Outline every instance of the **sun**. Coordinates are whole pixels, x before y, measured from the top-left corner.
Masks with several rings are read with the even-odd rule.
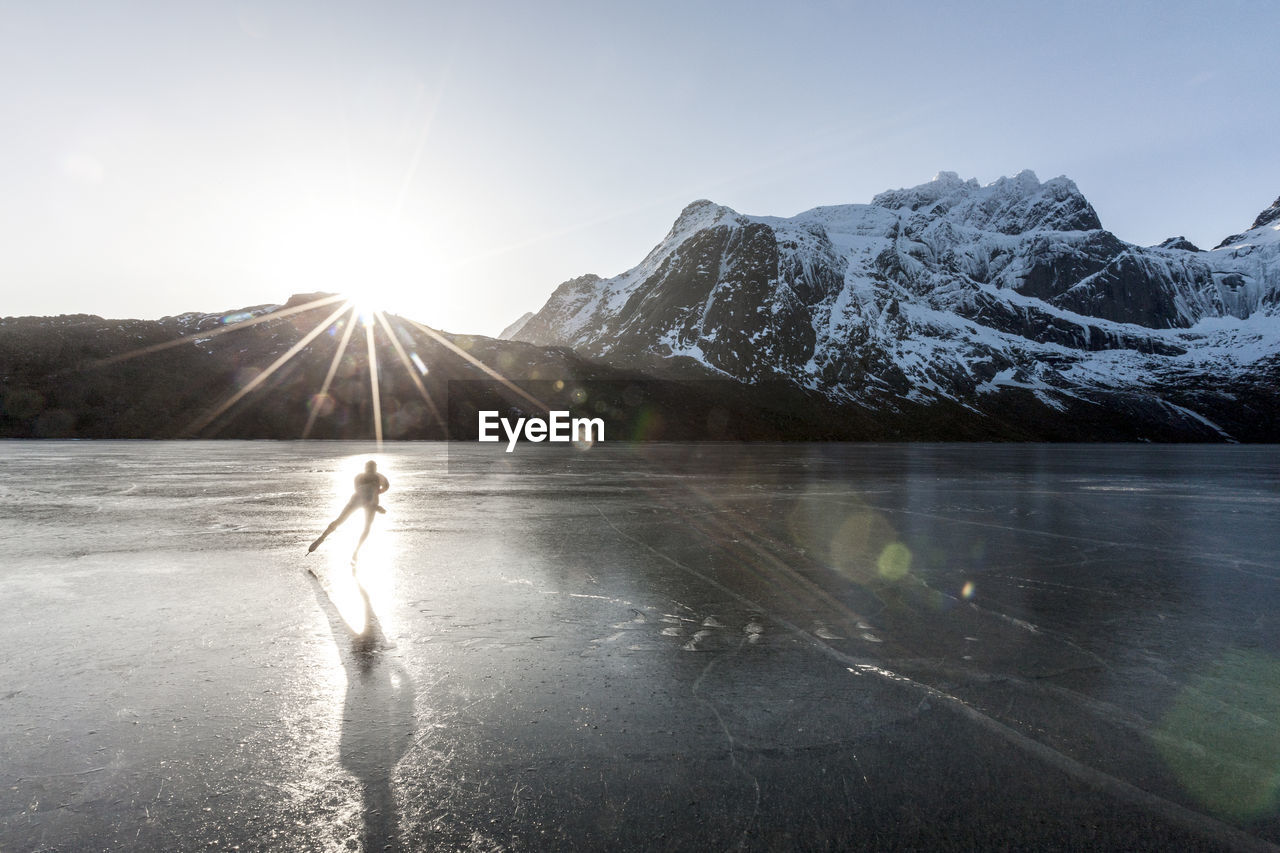
[[[462,360],[545,412],[548,407],[445,335],[414,318],[429,316],[447,290],[431,239],[432,230],[397,216],[381,215],[375,207],[346,203],[318,204],[315,199],[297,206],[274,233],[264,235],[272,249],[262,268],[268,282],[288,293],[309,296],[259,315],[247,315],[200,336],[183,336],[97,361],[99,367],[238,331],[263,323],[320,309],[325,315],[250,380],[229,390],[223,399],[215,400],[179,434],[185,437],[203,435],[244,398],[258,391],[276,372],[302,354],[323,334],[339,335],[323,379],[308,399],[308,416],[299,438],[308,438],[332,399],[329,392],[346,353],[362,347],[367,354],[369,405],[374,442],[381,448],[384,436],[379,340],[390,346],[382,348],[382,360],[392,370],[401,370],[421,399],[434,423],[448,432],[445,416],[424,379],[434,367],[421,356],[414,336],[421,335],[451,357]]]
[[[289,292],[325,292],[343,294],[367,321],[378,311],[416,314],[429,300],[430,291],[438,285],[437,266],[426,230],[367,209],[340,205],[303,212],[286,225],[278,242],[277,262],[272,276],[284,280]]]

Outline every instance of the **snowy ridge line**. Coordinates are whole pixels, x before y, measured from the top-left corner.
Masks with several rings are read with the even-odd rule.
[[[900,684],[937,702],[1006,742],[1062,772],[1075,781],[1154,813],[1171,822],[1212,838],[1225,838],[1241,850],[1263,853],[1280,853],[1280,848],[1210,816],[1200,813],[1085,764],[1003,724],[955,696],[882,667],[878,663],[858,658],[836,649],[812,633],[696,569],[658,550],[649,544],[622,531],[597,506],[596,511],[616,534],[752,609],[769,617],[856,676],[873,675],[888,682]]]

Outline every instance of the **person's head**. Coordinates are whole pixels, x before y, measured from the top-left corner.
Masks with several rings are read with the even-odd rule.
[[[372,473],[376,472],[377,466],[376,461],[372,460],[368,460],[365,465],[365,471],[368,473]]]

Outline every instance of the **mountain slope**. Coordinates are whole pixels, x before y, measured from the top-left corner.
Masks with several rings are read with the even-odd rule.
[[[634,268],[608,280],[589,275],[561,284],[540,311],[521,325],[513,338],[541,345],[560,345],[615,365],[696,364],[743,382],[784,381],[872,411],[899,412],[907,402],[929,407],[946,404],[989,418],[1015,417],[1036,437],[1053,416],[1160,425],[1199,439],[1272,437],[1280,325],[1280,215],[1261,214],[1250,229],[1208,253],[1174,240],[1153,248],[1128,244],[1104,229],[1095,211],[1072,182],[1062,177],[1041,183],[1030,171],[983,186],[944,172],[922,186],[879,194],[868,204],[817,208],[790,218],[746,216],[706,200],[685,208],[666,238]]]

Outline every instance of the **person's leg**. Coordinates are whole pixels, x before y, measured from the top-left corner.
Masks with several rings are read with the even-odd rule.
[[[356,502],[351,501],[342,511],[338,517],[328,525],[324,531],[308,548],[308,553],[312,552],[335,530],[348,518],[357,506]]]

